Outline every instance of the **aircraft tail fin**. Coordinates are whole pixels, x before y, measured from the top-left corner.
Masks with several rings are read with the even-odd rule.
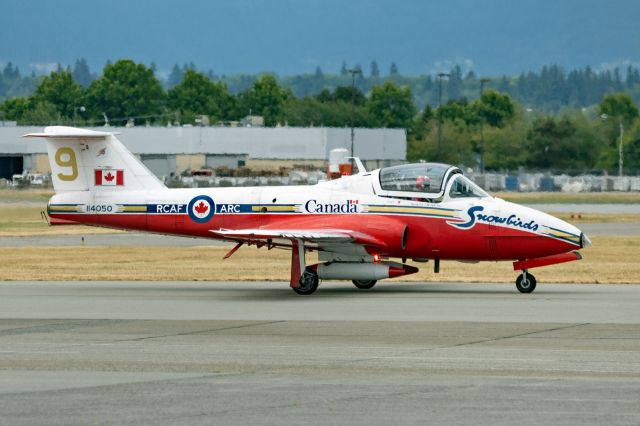
[[[98,131],[62,126],[51,126],[45,128],[43,133],[33,133],[24,135],[23,137],[45,138],[51,168],[53,185],[56,192],[75,191],[99,191],[150,190],[165,188],[164,184],[150,171],[116,138],[115,133]]]

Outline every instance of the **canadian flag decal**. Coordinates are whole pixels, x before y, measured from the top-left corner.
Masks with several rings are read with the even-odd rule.
[[[102,169],[95,169],[95,186],[124,186],[124,170]]]

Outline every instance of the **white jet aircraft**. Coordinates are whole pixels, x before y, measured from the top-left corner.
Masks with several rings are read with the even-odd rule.
[[[290,285],[297,294],[310,295],[317,289],[320,279],[351,280],[359,289],[370,289],[381,279],[416,273],[418,269],[405,263],[408,258],[418,262],[433,261],[435,272],[439,272],[440,260],[477,261],[513,261],[514,270],[522,271],[515,283],[521,293],[531,293],[537,282],[528,269],[581,259],[577,250],[591,245],[587,236],[574,226],[548,214],[492,197],[463,175],[460,169],[449,165],[434,163],[409,164],[367,171],[356,157],[359,173],[309,186],[169,189],[161,182],[116,138],[115,133],[57,126],[24,137],[45,138],[51,164],[53,184],[56,193],[49,201],[47,209],[51,224],[82,224],[121,229],[224,240],[237,243],[224,258],[230,257],[242,244],[292,250]],[[318,251],[319,264],[307,265],[305,259],[309,251]]]

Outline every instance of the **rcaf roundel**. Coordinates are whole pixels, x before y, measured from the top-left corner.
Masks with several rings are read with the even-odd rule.
[[[188,206],[188,213],[191,219],[196,222],[200,223],[204,223],[210,220],[213,216],[215,212],[216,207],[214,201],[208,196],[204,195],[200,195],[193,198],[190,202]]]

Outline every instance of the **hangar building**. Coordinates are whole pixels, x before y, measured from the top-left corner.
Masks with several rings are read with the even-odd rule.
[[[226,166],[231,169],[243,166],[256,170],[275,170],[282,166],[307,165],[323,168],[331,150],[335,148],[350,148],[350,128],[330,128],[322,127],[310,128],[288,127],[267,128],[263,127],[176,127],[93,128],[96,130],[107,130],[119,133],[118,138],[134,153],[159,177],[166,177],[192,169]],[[0,126],[0,178],[11,179],[12,174],[19,174],[26,170],[43,173],[50,172],[45,145],[41,140],[27,139],[20,137],[27,133],[43,131],[42,127]],[[406,159],[406,134],[404,129],[374,129],[356,128],[355,132],[354,145],[355,154],[361,158],[367,167],[373,168],[400,163]]]

